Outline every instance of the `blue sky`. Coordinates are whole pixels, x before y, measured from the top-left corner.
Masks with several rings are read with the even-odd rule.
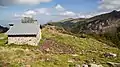
[[[106,12],[107,12],[117,9],[115,10],[119,10],[120,6],[120,1],[118,0],[112,0],[114,1],[106,0],[0,0],[0,24],[9,23],[13,22],[14,23],[20,22],[20,19],[25,16],[30,16],[31,18],[31,16],[38,20],[41,24],[44,24],[51,20],[54,21],[56,21],[68,18],[74,18],[87,17],[91,17],[96,15],[99,14]]]

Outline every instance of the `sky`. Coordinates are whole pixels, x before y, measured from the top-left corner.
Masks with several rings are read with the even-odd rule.
[[[120,0],[0,0],[0,24],[15,23],[19,23],[21,19],[22,18],[27,16],[29,17],[33,17],[39,21],[39,23],[44,24],[48,22],[49,21],[56,21],[69,18],[87,18],[97,15],[104,13],[109,12],[113,10],[119,10],[120,8]]]

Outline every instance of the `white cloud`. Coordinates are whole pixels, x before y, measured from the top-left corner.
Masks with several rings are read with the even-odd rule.
[[[31,4],[29,5],[33,4],[37,4],[44,3],[52,1],[53,0],[0,0],[0,5],[4,6],[8,5],[17,4]]]
[[[64,8],[59,4],[58,3],[55,7],[56,10],[60,11],[64,11],[66,9]]]
[[[76,13],[75,13],[71,11],[66,11],[62,13],[60,13],[60,15],[67,16],[76,16]]]
[[[26,11],[21,14],[22,17],[24,17],[24,16],[30,16],[31,17],[31,16],[40,16],[40,15],[46,15],[46,16],[64,16],[64,17],[66,16],[66,17],[74,17],[77,16],[75,12],[72,12],[72,11],[67,11],[67,10],[65,10],[59,3],[57,6],[55,6],[55,8],[37,8],[38,9],[28,10],[28,11]],[[15,17],[20,17],[20,14],[15,14]],[[64,12],[63,9],[64,9]],[[62,11],[61,10],[62,10]]]
[[[41,14],[50,15],[50,11],[49,8],[38,8],[40,9],[35,9],[35,11],[39,14]]]
[[[16,13],[15,12],[14,17],[21,17],[21,15],[20,15]]]
[[[28,11],[23,12],[25,13],[19,14],[15,13],[14,16],[15,17],[32,17],[36,15],[38,13],[32,10],[28,10]]]
[[[17,0],[17,3],[20,4],[38,4],[44,2],[50,2],[52,0]]]
[[[115,10],[116,8],[116,10],[120,9],[120,0],[101,0],[100,4],[99,9],[106,10]]]
[[[66,10],[62,11],[58,10],[55,8],[35,8],[37,9],[28,10],[24,12],[19,13],[15,13],[14,16],[14,17],[18,18],[25,17],[33,17],[37,19],[39,20],[37,21],[41,21],[39,22],[44,21],[41,23],[49,22],[47,21],[53,20],[51,21],[56,21],[67,18],[78,18],[77,13],[74,13],[76,12]]]
[[[27,11],[23,14],[30,15],[36,15],[36,12],[32,10],[29,10]]]

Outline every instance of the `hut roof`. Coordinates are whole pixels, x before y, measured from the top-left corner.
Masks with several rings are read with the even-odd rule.
[[[10,27],[10,28],[7,32],[6,34],[11,35],[37,35],[37,34],[40,29],[39,25],[32,23],[19,23],[21,24],[16,24],[12,27]]]

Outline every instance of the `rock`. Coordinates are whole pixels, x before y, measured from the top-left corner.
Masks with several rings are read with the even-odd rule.
[[[79,37],[83,38],[87,38],[88,37],[84,34],[83,34]]]
[[[90,64],[91,67],[98,67],[98,65],[96,64]]]
[[[118,54],[110,53],[105,53],[104,56],[107,57],[116,57],[117,55]]]
[[[107,64],[111,67],[120,67],[120,63],[108,62]]]
[[[48,52],[51,50],[48,48],[46,49],[44,50]]]
[[[100,67],[104,67],[102,65],[98,65]]]
[[[73,59],[69,59],[68,62],[73,63],[75,61]]]
[[[99,65],[91,63],[91,64],[88,65],[91,67],[104,67],[101,65]]]
[[[25,65],[25,67],[31,67],[31,65]]]
[[[80,56],[77,54],[72,54],[73,57]]]
[[[26,49],[24,50],[28,52],[29,50],[30,49]]]
[[[83,64],[82,67],[88,67],[88,65],[87,64]]]
[[[78,64],[76,64],[75,67],[80,67],[80,65]]]

